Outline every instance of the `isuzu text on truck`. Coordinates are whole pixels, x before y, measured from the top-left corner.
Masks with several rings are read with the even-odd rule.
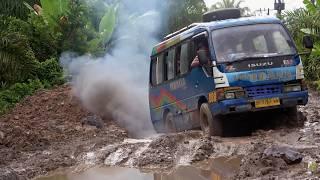
[[[239,9],[227,9],[204,14],[204,23],[196,23],[165,37],[164,41],[153,48],[151,60],[149,99],[152,123],[157,131],[175,132],[200,127],[208,135],[224,135],[223,116],[230,114],[281,109],[291,115],[292,119],[296,118],[297,110],[297,105],[305,105],[308,101],[308,93],[303,81],[304,77],[303,65],[294,42],[281,21],[273,17],[240,17]],[[304,44],[306,48],[314,48],[310,36],[304,36]]]

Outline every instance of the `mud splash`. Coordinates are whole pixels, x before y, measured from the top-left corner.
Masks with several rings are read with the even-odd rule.
[[[34,180],[103,180],[126,180],[130,179],[135,180],[190,180],[200,179],[202,180],[223,179],[233,179],[238,172],[240,168],[241,158],[237,157],[222,157],[220,158],[207,160],[202,162],[195,165],[181,166],[177,168],[171,172],[159,172],[126,168],[115,167],[103,168],[93,168],[82,173],[78,174],[67,173],[63,174],[58,174],[46,177],[37,178]]]

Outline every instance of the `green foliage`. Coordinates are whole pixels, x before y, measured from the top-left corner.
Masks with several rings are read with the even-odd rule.
[[[320,29],[320,24],[319,20],[320,16],[320,0],[317,0],[315,4],[312,3],[311,0],[304,0],[305,8],[298,9],[290,11],[285,12],[283,19],[285,20],[285,24],[288,28],[292,35],[300,51],[305,51],[302,44],[302,40],[304,35],[308,34],[312,36],[315,43],[314,49],[312,51],[310,56],[303,59],[305,70],[305,75],[306,79],[312,82],[314,81],[319,83],[320,77],[320,35],[319,37]],[[319,89],[320,91],[320,86],[317,86]]]
[[[304,62],[305,74],[305,75],[307,79],[312,81],[319,80],[320,78],[320,61],[319,57],[311,56],[308,58],[304,59],[303,64]]]
[[[90,53],[94,55],[104,54],[108,44],[112,39],[113,34],[117,24],[117,1],[107,6],[99,0],[94,4],[88,5],[89,1],[81,0],[5,0],[1,2],[0,13],[0,97],[0,115],[12,107],[24,97],[33,93],[38,89],[47,88],[65,83],[62,70],[57,59],[62,52],[71,51],[80,54]],[[100,2],[100,6],[97,8],[96,4]]]
[[[36,91],[43,88],[49,88],[55,85],[61,85],[66,81],[64,81],[62,69],[56,59],[50,59],[41,63],[38,63],[35,74],[37,78],[33,80],[28,80],[22,83],[17,83],[8,88],[6,84],[2,84],[3,87],[0,88],[0,115],[6,112],[22,99],[26,96],[31,95]]]
[[[58,41],[58,53],[65,51],[70,51],[75,52],[79,54],[91,53],[95,55],[102,54],[105,50],[106,45],[112,37],[116,25],[117,5],[106,7],[105,14],[98,13],[94,13],[94,7],[89,6],[85,1],[79,0],[72,0],[56,1],[52,6],[56,7],[52,9],[55,9],[59,6],[62,10],[54,14],[55,11],[50,10],[47,0],[40,1],[46,5],[43,8],[43,15],[46,20],[51,16],[51,19],[48,24],[53,27],[54,34],[60,34]],[[92,19],[99,19],[99,23],[98,23]],[[97,16],[94,18],[91,16]]]
[[[22,99],[26,96],[31,95],[37,90],[40,89],[44,88],[44,87],[40,80],[29,80],[28,82],[24,83],[17,83],[12,86],[8,89],[4,90],[0,90],[0,115],[4,114],[7,111],[11,108]]]
[[[199,22],[202,21],[202,16],[207,10],[206,3],[202,0],[175,0],[173,1],[169,0],[167,3],[167,8],[166,8],[168,12],[163,13],[168,14],[168,18],[163,20],[165,20],[164,24],[167,28],[167,30],[165,30],[166,34],[174,32],[178,30],[195,22]]]
[[[40,63],[39,64],[37,70],[37,76],[40,80],[46,84],[53,85],[60,85],[64,83],[63,75],[63,71],[60,65],[59,64],[57,59],[53,58]]]
[[[71,4],[70,11],[65,17],[63,23],[60,23],[60,31],[62,35],[60,41],[59,47],[61,47],[61,51],[59,52],[65,51],[69,51],[76,52],[80,54],[85,54],[89,48],[89,44],[88,43],[92,38],[96,36],[95,32],[90,24],[88,19],[89,16],[87,7],[83,4],[80,2],[76,1]]]
[[[298,9],[290,11],[285,12],[284,17],[285,23],[288,28],[289,29],[298,45],[298,47],[302,47],[302,36],[307,33],[308,34],[312,35],[314,37],[315,41],[319,41],[320,39],[319,35],[320,31],[320,20],[319,22],[320,14],[320,3],[317,2],[315,6],[311,1],[312,0],[304,0],[304,3],[306,7],[306,9]]]
[[[58,41],[62,34],[56,33],[53,31],[49,31],[46,23],[42,16],[36,16],[38,15],[32,13],[29,18],[27,22],[28,22],[31,29],[33,29],[28,32],[28,34],[30,45],[34,53],[37,60],[41,62],[58,56]]]
[[[310,56],[306,59],[304,61],[305,70],[306,78],[311,81],[315,81],[320,80],[320,42],[318,42],[314,47],[314,48]]]
[[[12,84],[16,82],[22,82],[26,80],[34,77],[34,72],[37,62],[35,58],[34,54],[29,44],[27,36],[23,34],[25,30],[29,27],[22,21],[15,18],[9,17],[0,16],[0,37],[2,37],[0,40],[0,82],[3,83]],[[21,27],[17,27],[17,23],[21,25]]]
[[[309,12],[313,14],[316,13],[318,12],[316,11],[320,11],[320,0],[316,0],[315,4],[311,2],[313,1],[309,0],[303,0],[304,5],[305,3],[306,8]]]
[[[70,0],[40,0],[42,9],[42,14],[45,19],[48,23],[48,25],[52,28],[57,28],[59,25],[59,23],[64,23],[65,17],[64,17],[66,13],[70,10]]]
[[[29,10],[24,6],[23,1],[25,1],[33,6],[34,4],[38,3],[38,0],[1,0],[0,13],[1,14],[7,16],[11,16],[19,18],[24,20],[28,18]]]
[[[102,18],[99,25],[99,32],[102,36],[103,40],[103,43],[106,44],[110,39],[114,31],[116,24],[117,6],[109,6],[105,14]]]

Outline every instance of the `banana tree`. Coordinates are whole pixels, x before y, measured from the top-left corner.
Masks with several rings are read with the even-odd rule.
[[[99,33],[100,33],[103,40],[103,43],[107,43],[110,39],[115,29],[116,25],[117,15],[118,5],[110,5],[112,6],[108,6],[106,12],[102,18],[99,25]]]
[[[96,33],[96,37],[89,42],[90,46],[90,51],[94,53],[95,49],[100,49],[97,47],[103,47],[104,51],[106,50],[106,46],[109,42],[111,40],[112,36],[113,35],[117,24],[117,20],[118,4],[113,4],[115,5],[110,5],[106,7],[106,10],[103,16],[100,21],[99,26]]]
[[[76,35],[71,35],[78,29],[85,32],[82,33],[82,35],[90,37],[84,37],[81,43],[83,47],[83,44],[87,44],[87,51],[89,52],[93,52],[106,46],[106,45],[110,40],[114,32],[116,26],[118,6],[118,3],[111,4],[106,6],[104,15],[101,17],[98,27],[93,26],[93,20],[86,16],[92,16],[92,14],[88,14],[88,8],[93,8],[84,2],[86,1],[64,0],[40,0],[41,4],[41,9],[39,14],[39,6],[36,11],[36,6],[32,7],[26,3],[25,4],[29,9],[34,11],[37,14],[43,16],[49,27],[55,31],[61,31],[62,35],[64,32],[65,40],[71,40]],[[70,42],[69,45],[74,44],[73,42]],[[82,47],[81,49],[86,49]]]
[[[64,20],[65,20],[67,14],[70,10],[70,5],[71,1],[69,0],[40,0],[40,2],[41,6],[37,4],[35,4],[32,6],[27,2],[23,2],[23,3],[27,8],[35,13],[35,14],[43,16],[43,17],[51,29],[52,27],[53,29],[58,27],[60,22]]]

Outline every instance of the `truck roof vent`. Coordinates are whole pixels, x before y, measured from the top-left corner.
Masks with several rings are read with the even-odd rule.
[[[203,15],[203,22],[220,21],[218,20],[234,19],[239,18],[241,17],[241,13],[240,9],[236,8],[228,8],[226,9],[222,9],[208,12]]]

